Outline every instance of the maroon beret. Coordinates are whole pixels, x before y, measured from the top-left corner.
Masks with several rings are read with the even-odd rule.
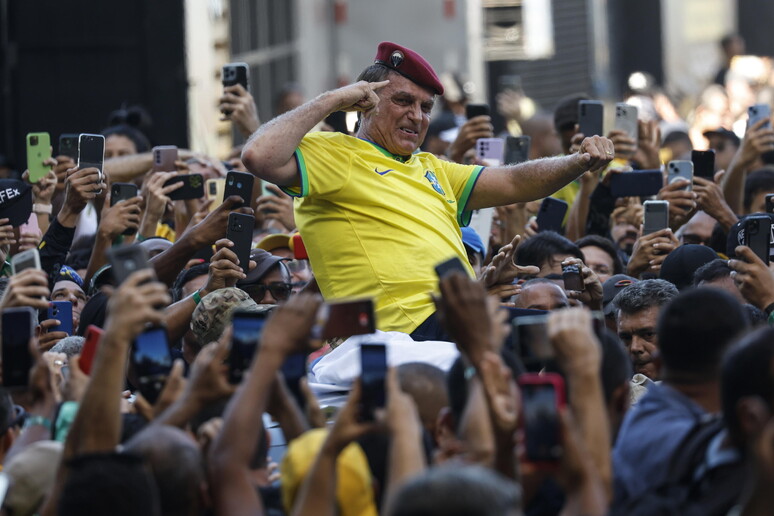
[[[440,95],[444,92],[443,86],[430,64],[419,54],[407,48],[397,44],[389,42],[383,42],[379,44],[374,62],[385,66],[393,70],[419,85],[429,89]]]

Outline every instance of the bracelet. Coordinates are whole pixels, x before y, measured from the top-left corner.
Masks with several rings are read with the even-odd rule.
[[[194,300],[196,305],[198,305],[201,301],[202,300],[199,289],[192,294],[193,301]]]
[[[23,426],[24,429],[35,426],[41,426],[50,431],[52,427],[51,421],[47,418],[43,416],[37,415],[33,415],[27,417]]]
[[[48,204],[46,204],[34,203],[32,207],[34,213],[39,214],[52,214],[52,205]]]

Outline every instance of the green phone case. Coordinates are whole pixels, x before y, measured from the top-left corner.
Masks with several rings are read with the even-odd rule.
[[[34,184],[46,176],[51,170],[49,166],[43,164],[43,162],[51,157],[51,150],[50,137],[48,133],[43,132],[41,133],[29,133],[26,137],[27,159],[27,166],[29,170],[29,181]]]

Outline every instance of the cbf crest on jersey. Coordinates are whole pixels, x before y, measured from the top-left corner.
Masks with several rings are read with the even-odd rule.
[[[441,195],[445,197],[445,193],[438,181],[437,178],[433,172],[428,169],[425,174],[425,178],[429,181],[434,190]]]

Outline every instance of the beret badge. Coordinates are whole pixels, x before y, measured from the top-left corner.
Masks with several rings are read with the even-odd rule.
[[[398,50],[396,50],[391,54],[390,59],[390,61],[393,67],[397,68],[404,60],[404,56],[402,52]]]

